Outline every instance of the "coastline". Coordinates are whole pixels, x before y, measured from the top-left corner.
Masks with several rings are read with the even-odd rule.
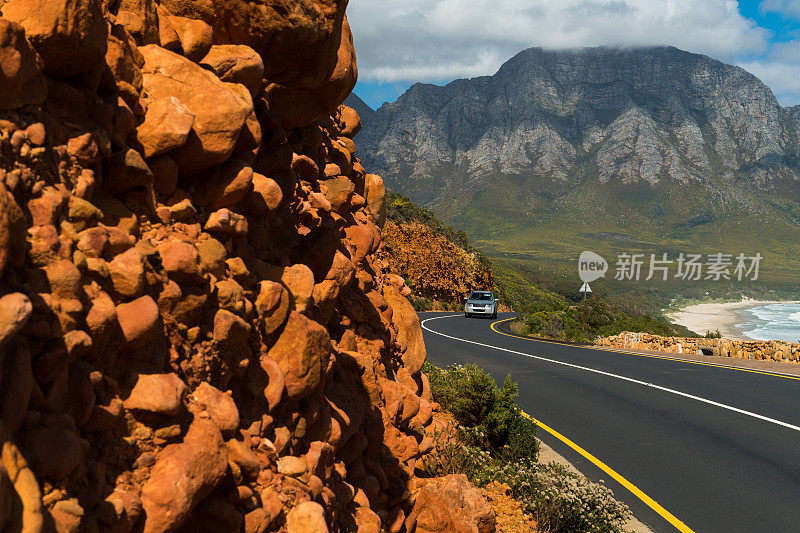
[[[754,340],[737,326],[747,319],[742,315],[742,311],[758,306],[779,303],[799,303],[795,301],[771,301],[757,300],[745,298],[740,302],[714,303],[705,303],[688,306],[673,312],[664,314],[671,322],[681,325],[702,336],[708,331],[714,331],[718,329],[724,338],[739,340]]]

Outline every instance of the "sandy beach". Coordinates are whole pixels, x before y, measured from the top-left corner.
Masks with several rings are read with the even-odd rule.
[[[732,339],[747,340],[753,340],[742,332],[736,325],[742,323],[744,319],[739,312],[746,309],[777,302],[773,301],[764,301],[744,298],[741,302],[715,303],[706,303],[689,306],[675,312],[664,314],[668,319],[675,323],[682,325],[695,332],[702,335],[709,331],[719,330],[723,337]]]

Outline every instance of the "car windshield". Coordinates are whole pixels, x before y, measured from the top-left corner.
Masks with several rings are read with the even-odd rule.
[[[492,295],[491,293],[481,292],[474,292],[470,295],[469,299],[471,300],[480,301],[491,301],[492,299]]]

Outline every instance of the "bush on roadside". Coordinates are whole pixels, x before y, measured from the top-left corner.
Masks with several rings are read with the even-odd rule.
[[[480,368],[473,364],[453,366],[446,370],[441,370],[427,363],[423,370],[428,374],[434,399],[453,415],[460,425],[475,428],[483,435],[489,447],[498,452],[519,455],[520,450],[527,449],[527,454],[535,457],[538,450],[535,438],[535,427],[525,419],[516,404],[518,393],[518,385],[507,375],[502,386],[498,387],[493,378]]]
[[[577,342],[591,342],[599,337],[615,335],[623,331],[651,333],[656,335],[671,336],[678,334],[674,326],[665,319],[642,314],[628,314],[615,309],[602,299],[593,297],[574,305],[553,310],[550,306],[543,309],[537,309],[523,315],[522,319],[529,334],[539,337]]]
[[[428,375],[434,400],[451,413],[460,425],[454,439],[435,434],[436,449],[425,457],[424,466],[426,473],[431,476],[464,473],[475,485],[484,486],[493,481],[504,483],[510,487],[515,498],[536,521],[538,531],[556,533],[581,531],[611,533],[622,532],[622,525],[631,516],[627,506],[615,500],[610,490],[554,463],[544,464],[537,463],[538,447],[535,423],[523,415],[515,403],[519,387],[507,376],[500,388],[487,373],[475,365],[455,365],[443,370],[426,362],[423,371]]]

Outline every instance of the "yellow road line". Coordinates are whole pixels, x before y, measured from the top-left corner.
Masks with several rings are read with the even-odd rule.
[[[634,485],[624,477],[590,453],[574,442],[551,427],[523,412],[523,416],[527,417],[543,429],[567,445],[588,460],[623,486],[672,525],[679,531],[683,533],[693,533],[693,530]]]
[[[672,357],[649,354],[643,354],[634,352],[619,350],[598,346],[588,347],[554,341],[535,339],[517,335],[513,335],[497,330],[494,325],[516,319],[516,316],[511,318],[494,321],[489,327],[496,333],[514,338],[564,346],[568,346],[582,349],[597,350],[635,356],[659,359],[677,362],[739,371],[795,380],[800,380],[800,376],[794,376],[785,374],[731,366],[720,364],[681,359]]]

